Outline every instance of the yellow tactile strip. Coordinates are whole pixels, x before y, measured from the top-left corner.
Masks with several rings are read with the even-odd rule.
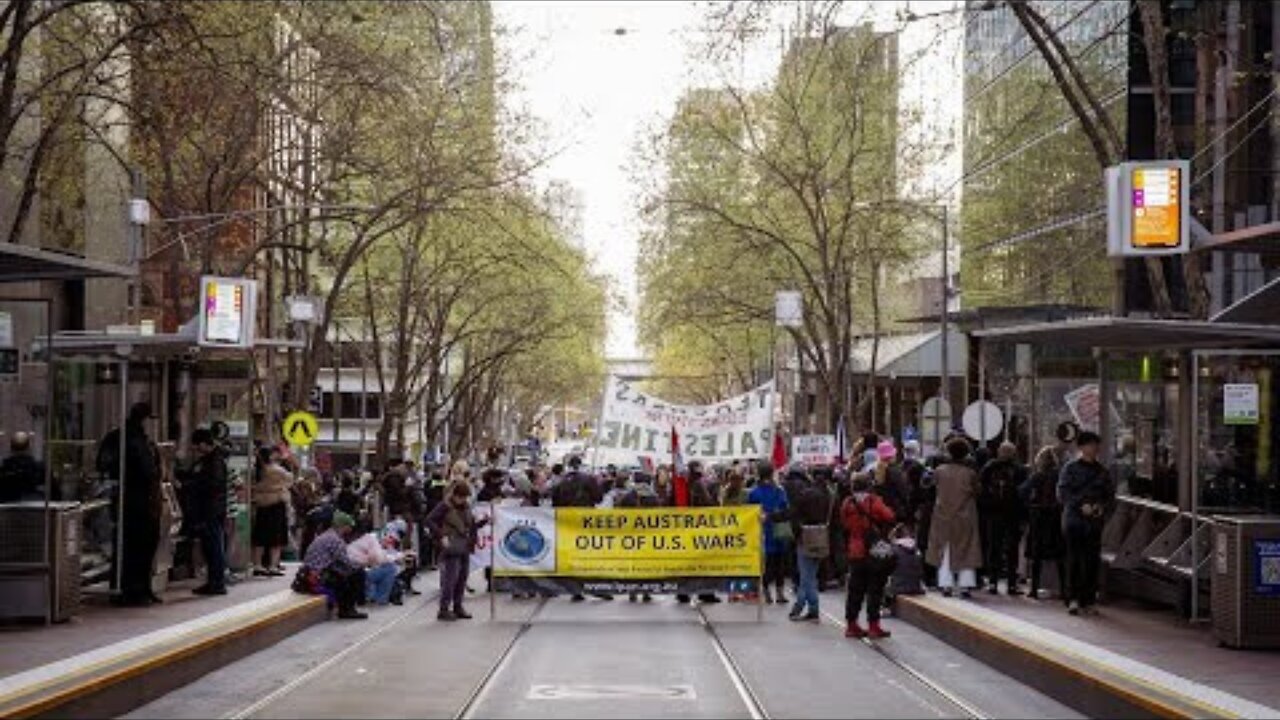
[[[1158,717],[1175,718],[1235,718],[1248,716],[1209,701],[1194,697],[1178,689],[1097,660],[1060,644],[1047,645],[1010,626],[1013,622],[998,622],[999,612],[983,609],[979,615],[961,601],[946,601],[930,596],[920,597],[902,596],[897,601],[919,612],[927,614],[934,620],[958,625],[960,630],[985,642],[1013,649],[1076,679],[1092,684],[1136,707],[1140,707]],[[997,620],[1000,632],[992,630],[992,620]],[[1268,709],[1258,706],[1265,717]],[[1184,681],[1189,687],[1195,683]],[[1242,700],[1242,704],[1255,705]],[[1107,652],[1099,648],[1099,654]]]
[[[86,663],[69,673],[27,684],[0,696],[0,718],[25,718],[42,714],[94,693],[145,674],[153,670],[200,654],[229,642],[307,613],[324,611],[325,602],[322,597],[295,596],[253,614],[233,613],[214,622],[196,627],[164,639]]]

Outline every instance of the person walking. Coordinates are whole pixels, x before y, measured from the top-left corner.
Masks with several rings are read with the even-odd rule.
[[[453,481],[448,488],[445,501],[437,505],[427,517],[425,521],[436,539],[440,552],[440,592],[438,620],[451,621],[473,617],[463,608],[467,580],[470,570],[470,557],[476,545],[478,529],[488,522],[488,518],[477,521],[471,509],[471,490],[465,481]]]
[[[227,593],[225,581],[226,571],[225,527],[227,518],[228,472],[225,453],[217,443],[210,428],[198,428],[191,435],[191,446],[196,456],[187,476],[188,502],[186,518],[188,531],[198,539],[207,569],[206,582],[192,591],[198,595],[223,595]]]
[[[1062,467],[1057,488],[1057,496],[1063,507],[1063,529],[1066,541],[1068,611],[1073,615],[1082,613],[1094,614],[1101,561],[1101,538],[1107,507],[1114,497],[1114,490],[1109,473],[1098,459],[1101,440],[1095,432],[1082,431],[1077,438],[1079,456]]]
[[[1063,561],[1065,545],[1062,529],[1062,507],[1057,498],[1057,487],[1060,471],[1056,450],[1051,446],[1045,446],[1036,455],[1031,473],[1019,489],[1020,496],[1028,510],[1029,522],[1025,555],[1030,563],[1029,575],[1030,585],[1029,597],[1038,600],[1043,562],[1053,562],[1057,573],[1059,594],[1065,601],[1067,585],[1066,578],[1066,567]]]
[[[954,588],[959,587],[962,597],[969,597],[970,590],[976,586],[976,570],[982,563],[977,506],[976,502],[980,488],[978,474],[968,463],[970,447],[966,439],[957,437],[949,440],[946,446],[947,458],[934,472],[936,491],[935,507],[931,519],[929,540],[926,561],[938,568],[938,585],[946,596],[951,597]]]
[[[980,472],[981,504],[986,507],[984,513],[980,508],[980,517],[987,524],[985,552],[985,567],[989,593],[998,594],[1000,577],[1006,578],[1006,593],[1011,596],[1020,594],[1017,585],[1019,558],[1025,514],[1025,509],[1018,491],[1028,476],[1026,468],[1017,460],[1017,446],[1007,440],[999,446],[996,458],[989,461]]]
[[[895,520],[894,512],[881,497],[872,491],[872,475],[861,471],[852,478],[852,495],[844,501],[841,508],[841,521],[846,533],[849,574],[846,607],[846,638],[887,638],[891,635],[880,626],[880,614],[886,584],[893,569],[894,556],[890,548],[887,555],[882,554],[888,543],[889,527]],[[864,630],[858,623],[865,599],[868,629]]]
[[[256,565],[253,571],[254,576],[276,577],[285,575],[280,563],[281,552],[288,542],[288,506],[294,476],[285,468],[280,450],[274,447],[259,448],[258,463],[252,497],[255,511],[252,533],[252,560]],[[264,550],[267,560],[263,565]]]
[[[803,620],[817,622],[821,619],[818,586],[818,566],[830,553],[830,535],[828,527],[834,504],[834,496],[824,481],[811,480],[805,483],[792,503],[791,517],[794,536],[798,539],[796,557],[799,573],[799,586],[789,617],[793,621]]]
[[[748,503],[760,505],[763,516],[763,535],[765,554],[765,565],[762,591],[766,603],[784,604],[788,601],[784,592],[786,579],[789,574],[788,562],[794,536],[788,516],[789,508],[787,494],[775,481],[774,470],[770,463],[762,462],[757,465],[757,482],[747,495]]]

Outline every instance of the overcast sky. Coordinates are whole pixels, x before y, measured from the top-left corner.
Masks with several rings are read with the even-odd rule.
[[[540,2],[525,0],[499,0],[494,3],[495,19],[501,31],[499,51],[511,61],[519,91],[512,101],[528,109],[541,124],[547,147],[559,151],[537,178],[543,184],[559,180],[573,189],[581,205],[584,243],[598,270],[607,274],[631,307],[610,317],[608,357],[638,357],[634,316],[636,297],[636,252],[640,227],[634,209],[636,194],[629,169],[638,138],[669,116],[679,95],[688,87],[715,82],[717,77],[690,56],[696,45],[706,40],[702,20],[707,3],[679,2]],[[781,29],[761,37],[740,62],[738,81],[755,84],[768,80],[780,59]],[[888,21],[901,2],[849,3],[851,15],[863,16],[870,10],[880,21]],[[947,100],[959,108],[958,83],[944,83],[957,97]]]

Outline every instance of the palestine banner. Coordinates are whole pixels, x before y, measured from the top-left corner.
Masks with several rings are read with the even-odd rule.
[[[671,431],[673,426],[678,432],[686,461],[700,460],[708,464],[769,457],[772,442],[774,383],[770,382],[751,391],[711,405],[699,406],[677,405],[641,392],[630,382],[610,376],[603,401],[602,422],[598,437],[599,465],[642,466],[645,458],[664,458],[669,455]]]
[[[659,593],[748,592],[757,590],[762,564],[762,528],[759,507],[601,509],[498,506],[494,507],[494,576],[498,589],[516,592],[604,593],[613,594],[636,592]]]

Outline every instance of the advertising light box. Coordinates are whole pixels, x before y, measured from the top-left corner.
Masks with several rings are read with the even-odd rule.
[[[253,347],[256,310],[256,281],[249,279],[206,276],[201,278],[200,290],[199,331],[198,344],[205,347],[248,348]]]
[[[1137,161],[1123,163],[1106,171],[1105,178],[1108,201],[1108,252],[1109,256],[1132,257],[1184,254],[1189,248],[1189,162],[1184,160],[1166,161]]]

